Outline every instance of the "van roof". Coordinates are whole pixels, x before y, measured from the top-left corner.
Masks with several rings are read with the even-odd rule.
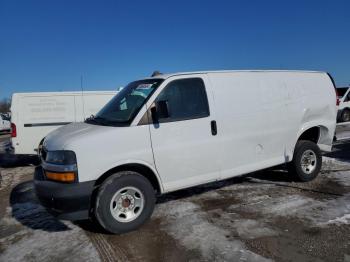
[[[327,74],[326,72],[320,71],[316,71],[298,70],[215,70],[211,71],[201,71],[185,72],[181,72],[164,74],[160,74],[153,77],[146,78],[149,79],[166,79],[173,76],[186,75],[195,74],[199,74],[218,73],[230,73],[249,72],[280,72],[299,73],[312,73]]]

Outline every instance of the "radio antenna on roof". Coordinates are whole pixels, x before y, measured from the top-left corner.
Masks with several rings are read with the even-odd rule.
[[[152,77],[159,76],[157,75],[161,75],[163,74],[159,71],[157,70],[153,72],[151,76]]]

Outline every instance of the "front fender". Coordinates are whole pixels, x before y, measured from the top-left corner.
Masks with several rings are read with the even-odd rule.
[[[145,161],[134,159],[128,159],[126,160],[122,160],[115,162],[111,163],[108,165],[106,165],[106,168],[102,170],[102,171],[99,177],[100,177],[109,171],[120,166],[126,165],[129,164],[137,164],[142,165],[150,169],[155,175],[158,181],[158,183],[160,186],[161,192],[164,192],[163,184],[161,178],[158,173],[155,167],[151,164]]]

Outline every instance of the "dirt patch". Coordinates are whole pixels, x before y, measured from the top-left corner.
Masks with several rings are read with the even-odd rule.
[[[199,203],[202,209],[202,210],[207,211],[216,210],[214,209],[219,209],[223,211],[225,211],[232,205],[241,203],[241,200],[234,196],[229,196],[231,197],[212,198],[206,199],[202,199],[199,201],[193,201]]]
[[[121,235],[114,235],[103,232],[103,233],[88,232],[88,235],[92,240],[95,246],[96,246],[103,261],[175,261],[190,261],[188,260],[196,261],[200,256],[199,252],[188,250],[177,241],[160,228],[162,222],[160,218],[153,218],[139,229],[129,233]]]
[[[278,217],[269,225],[274,227],[279,232],[278,236],[265,237],[254,239],[248,239],[243,242],[253,251],[265,257],[269,257],[276,261],[344,261],[344,255],[349,253],[350,247],[349,235],[350,227],[341,227],[333,225],[326,228],[314,227],[304,223],[304,221],[294,218]]]

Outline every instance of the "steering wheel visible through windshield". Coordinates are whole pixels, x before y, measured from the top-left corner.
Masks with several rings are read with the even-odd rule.
[[[143,80],[132,82],[125,87],[102,108],[95,116],[90,118],[86,120],[87,123],[96,124],[116,126],[121,125],[129,125],[144,104],[156,89],[163,81],[162,79],[146,79],[148,80]]]

